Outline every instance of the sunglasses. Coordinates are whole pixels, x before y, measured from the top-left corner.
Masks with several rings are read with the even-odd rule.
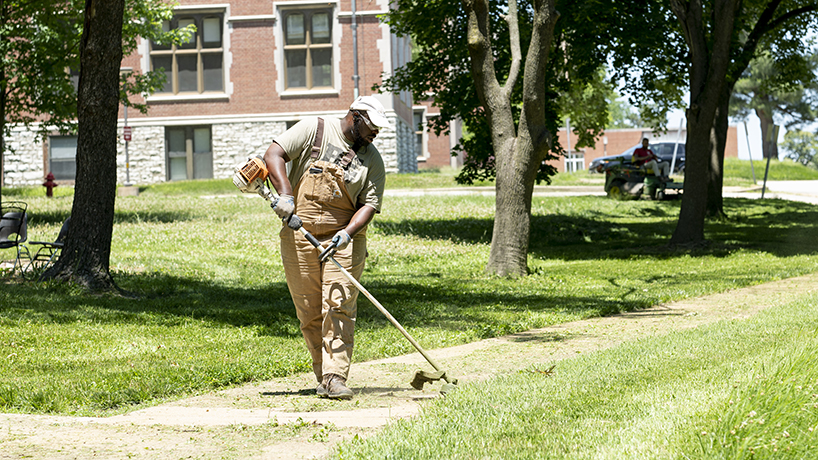
[[[358,111],[359,116],[362,118],[365,124],[370,130],[370,131],[377,132],[379,131],[379,128],[373,125],[371,121],[368,118],[363,112]]]

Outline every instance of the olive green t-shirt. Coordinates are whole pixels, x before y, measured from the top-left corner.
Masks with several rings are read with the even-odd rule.
[[[347,190],[358,207],[368,205],[380,212],[384,190],[386,174],[383,159],[377,149],[371,144],[359,150],[345,172],[344,179]],[[288,179],[294,188],[312,162],[311,153],[316,134],[318,121],[318,117],[310,117],[302,120],[274,140],[286,153],[290,160]],[[341,129],[340,119],[334,117],[324,118],[324,129],[322,146],[317,160],[321,160],[338,165],[352,144],[344,135]]]

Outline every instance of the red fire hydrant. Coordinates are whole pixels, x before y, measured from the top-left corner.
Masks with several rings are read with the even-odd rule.
[[[49,173],[46,177],[46,181],[42,184],[46,189],[46,193],[47,197],[53,197],[53,188],[59,185],[54,181],[55,177],[54,177],[53,173]]]

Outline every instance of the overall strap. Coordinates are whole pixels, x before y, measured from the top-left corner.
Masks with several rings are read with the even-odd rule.
[[[318,121],[314,143],[311,152],[311,159],[315,160],[319,157],[321,149],[324,130],[324,119],[318,116]],[[340,165],[347,170],[350,164],[354,159],[357,154],[350,148],[345,155],[341,158]]]
[[[322,142],[323,140],[324,122],[323,118],[318,117],[318,121],[316,133],[314,143],[312,147],[311,157],[313,160],[317,159],[320,153]]]

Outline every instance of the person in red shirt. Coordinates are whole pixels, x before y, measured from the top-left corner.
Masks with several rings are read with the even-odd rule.
[[[635,150],[632,156],[632,164],[639,166],[643,166],[647,169],[651,169],[656,177],[664,180],[668,180],[670,165],[666,162],[664,162],[652,152],[649,147],[649,140],[645,137],[642,141],[642,147]]]

